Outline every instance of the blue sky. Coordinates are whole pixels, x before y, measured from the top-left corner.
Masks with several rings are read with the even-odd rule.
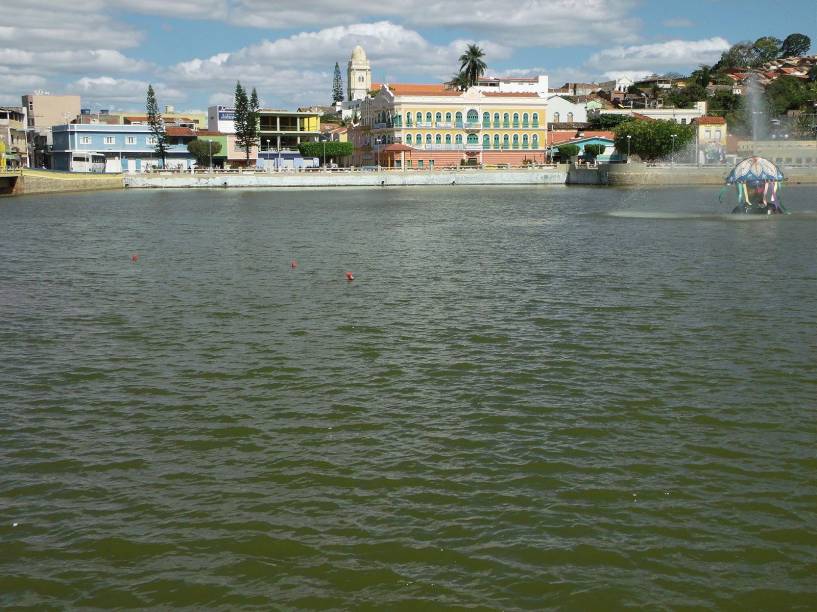
[[[400,3],[360,0],[356,2],[273,0],[85,0],[77,4],[61,0],[0,1],[1,8],[13,7],[11,21],[0,25],[0,104],[19,104],[20,95],[37,89],[83,95],[83,106],[134,110],[142,108],[147,83],[153,83],[162,104],[174,104],[178,109],[201,110],[214,103],[230,103],[236,79],[257,88],[265,106],[282,108],[329,103],[333,65],[339,61],[343,72],[353,45],[362,44],[371,59],[374,81],[440,82],[456,72],[456,59],[467,42],[478,42],[485,50],[490,74],[548,74],[554,87],[568,80],[584,81],[626,74],[673,71],[688,72],[702,62],[713,63],[730,44],[769,35],[781,38],[798,31],[817,41],[817,1],[805,0],[773,2],[720,0],[688,0],[684,3],[637,0],[472,0],[468,3],[449,0],[404,0]]]

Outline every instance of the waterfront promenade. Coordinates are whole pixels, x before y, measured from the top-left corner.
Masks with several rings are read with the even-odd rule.
[[[149,188],[169,189],[176,188],[311,188],[467,185],[586,185],[630,187],[651,186],[721,186],[730,168],[726,166],[648,165],[632,163],[593,166],[551,165],[532,168],[500,169],[463,168],[418,171],[343,169],[327,171],[286,171],[280,172],[246,171],[187,173],[162,172],[146,174],[80,174],[26,169],[21,173],[0,174],[0,195],[13,195],[130,188],[140,189]],[[817,184],[817,169],[810,167],[784,168],[787,184]]]

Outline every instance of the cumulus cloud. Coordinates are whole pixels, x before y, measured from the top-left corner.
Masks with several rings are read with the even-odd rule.
[[[356,22],[371,19],[397,20],[409,26],[457,28],[478,37],[487,36],[506,45],[551,47],[569,45],[583,45],[597,37],[631,42],[640,22],[630,15],[637,2],[633,0],[472,0],[464,5],[458,0],[407,0],[397,3],[385,3],[372,0],[359,0],[339,11],[335,0],[314,0],[306,3],[296,0],[279,0],[273,3],[266,0],[234,0],[230,5],[230,20],[238,25],[269,28],[285,28]]]
[[[101,49],[92,49],[36,52],[13,49],[0,49],[0,63],[10,66],[35,68],[48,73],[58,72],[63,73],[86,73],[95,71],[134,72],[142,71],[148,68],[148,63],[130,58],[115,50]]]
[[[338,59],[347,57],[354,46],[360,44],[365,48],[374,70],[373,80],[392,80],[391,75],[411,72],[440,80],[447,78],[453,71],[466,42],[458,39],[445,46],[433,45],[417,32],[388,21],[374,23],[354,24],[301,33],[272,41],[266,40],[230,53],[220,53],[207,58],[197,58],[174,65],[163,75],[166,81],[183,83],[190,87],[230,91],[236,80],[241,80],[243,84],[258,87],[259,93],[273,96],[277,101],[305,104],[328,99],[331,82],[330,70]],[[511,51],[505,46],[488,41],[480,41],[492,58],[508,58]]]
[[[67,92],[81,95],[84,104],[98,102],[137,104],[141,107],[145,104],[148,82],[139,80],[121,79],[108,76],[100,77],[84,77],[75,81],[67,86]],[[153,86],[159,103],[174,102],[185,98],[185,92],[161,83],[154,83]]]
[[[673,40],[661,43],[631,46],[621,46],[603,50],[592,55],[586,63],[587,67],[604,70],[651,70],[688,67],[703,63],[711,63],[719,57],[721,53],[730,47],[730,43],[720,36],[701,40]]]

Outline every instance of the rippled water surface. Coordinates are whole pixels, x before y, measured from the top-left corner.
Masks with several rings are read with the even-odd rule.
[[[794,186],[784,193],[790,217],[750,218],[718,214],[717,189],[454,188],[245,191],[137,191],[0,199],[0,607],[156,607],[289,609],[340,608],[612,609],[625,607],[711,609],[813,609],[817,603],[817,209],[815,189]]]

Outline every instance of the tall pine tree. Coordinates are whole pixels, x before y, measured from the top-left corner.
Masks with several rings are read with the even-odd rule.
[[[253,144],[259,144],[259,151],[260,149],[259,137],[260,135],[260,108],[259,99],[255,88],[253,88],[250,98],[249,103],[250,124],[249,129],[249,134]]]
[[[251,135],[249,133],[250,120],[249,101],[246,92],[239,82],[237,82],[234,97],[234,105],[235,109],[234,118],[234,127],[236,135],[236,144],[239,149],[244,149],[246,162],[248,165],[250,148],[252,145]]]
[[[162,161],[162,168],[166,168],[166,157],[168,145],[168,139],[163,119],[151,84],[150,83],[147,92],[146,110],[149,124],[154,140],[155,151]]]
[[[341,74],[340,68],[338,63],[336,62],[334,70],[333,88],[332,95],[333,102],[337,103],[342,102],[344,97],[343,92]]]

